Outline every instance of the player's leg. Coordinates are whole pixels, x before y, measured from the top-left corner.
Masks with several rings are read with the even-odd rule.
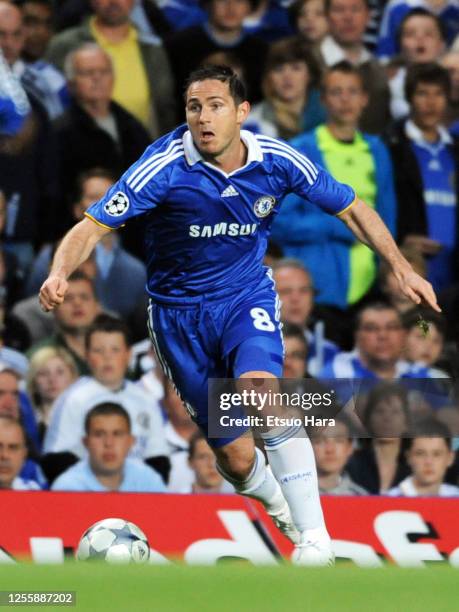
[[[299,563],[324,565],[333,563],[330,538],[325,525],[320,499],[315,459],[311,443],[304,430],[298,431],[298,426],[291,425],[273,428],[262,432],[261,434],[271,470],[279,484],[290,511],[293,523],[300,534],[299,540],[294,559]],[[250,387],[250,381],[257,379],[264,379],[266,392],[277,384],[276,378],[272,372],[259,370],[240,371],[245,361],[243,352],[250,351],[250,339],[238,347],[240,354],[235,356],[235,372],[241,381],[246,380],[245,388]],[[258,385],[256,389],[259,394],[264,389]],[[259,358],[263,361],[263,353],[259,350]],[[269,363],[269,356],[265,354],[265,363]]]
[[[293,521],[301,535],[302,546],[295,553],[299,561],[325,564],[333,560],[330,539],[325,526],[320,500],[315,460],[311,444],[304,430],[300,434],[298,427],[293,426],[274,429],[263,433],[263,440],[271,469],[282,490],[284,496],[289,506]],[[282,375],[283,357],[283,346],[278,316],[279,309],[278,300],[271,284],[266,283],[260,291],[253,293],[233,307],[225,325],[222,342],[230,363],[230,375],[241,380],[255,378],[278,378]],[[305,555],[303,548],[311,549]]]
[[[299,534],[292,522],[289,509],[278,483],[266,462],[263,452],[255,446],[252,434],[239,436],[233,441],[220,447],[213,447],[217,460],[217,467],[223,477],[233,485],[237,493],[256,499],[262,503],[278,528],[297,545],[300,539]]]

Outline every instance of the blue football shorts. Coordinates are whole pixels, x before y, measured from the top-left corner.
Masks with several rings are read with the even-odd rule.
[[[216,448],[226,445],[246,432],[248,427],[233,427],[226,438],[209,438],[207,430],[208,420],[208,379],[213,378],[238,378],[241,374],[251,371],[266,371],[278,377],[282,375],[283,357],[283,343],[279,319],[280,303],[271,279],[268,274],[258,286],[243,289],[239,294],[223,299],[205,296],[186,303],[161,303],[156,300],[150,300],[148,320],[150,335],[163,371],[174,384],[191,416],[206,436],[210,445]],[[233,407],[228,414],[232,417],[245,416],[241,408]]]

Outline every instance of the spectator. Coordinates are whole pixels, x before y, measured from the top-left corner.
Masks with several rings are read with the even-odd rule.
[[[46,111],[41,102],[30,89],[26,91],[27,97],[22,93],[22,84],[25,88],[27,83],[18,84],[18,79],[25,74],[25,65],[20,58],[23,45],[22,16],[17,7],[2,0],[0,4],[0,48],[5,59],[15,76],[8,75],[2,70],[2,86],[14,93],[14,97],[26,114],[32,106],[32,111],[24,125],[24,129],[13,139],[7,139],[7,145],[0,148],[0,187],[6,196],[7,204],[7,216],[4,231],[4,246],[17,257],[19,270],[24,274],[33,259],[33,246],[45,238],[54,238],[55,206],[58,192],[56,152]]]
[[[450,98],[447,114],[447,123],[455,136],[459,136],[459,49],[456,51],[451,51],[447,53],[441,58],[440,63],[443,67],[447,69],[449,73],[451,85]]]
[[[284,344],[284,361],[283,378],[303,379],[307,375],[307,368],[308,346],[305,334],[301,326],[291,323],[284,323],[282,329],[282,333]]]
[[[359,121],[368,102],[368,97],[360,70],[345,60],[328,69],[323,81],[322,97],[327,113],[327,122],[319,126],[313,131],[300,136],[292,141],[293,146],[315,163],[325,167],[336,179],[348,183],[382,218],[391,231],[395,230],[396,206],[392,166],[389,153],[385,145],[379,137],[365,134],[358,130]],[[376,278],[377,264],[374,254],[367,246],[357,241],[348,228],[338,219],[328,216],[293,193],[284,202],[273,226],[273,238],[278,241],[287,253],[298,255],[309,270],[318,293],[317,302],[343,309],[358,302],[368,293]]]
[[[39,343],[32,346],[28,354],[31,359],[36,351],[44,347],[61,347],[67,350],[76,362],[80,376],[90,373],[86,359],[86,351],[85,338],[87,330],[93,323],[100,310],[100,305],[96,295],[93,281],[84,273],[77,271],[68,278],[69,287],[64,302],[53,312],[56,323],[56,331],[53,335]]]
[[[329,28],[325,6],[325,0],[295,0],[291,5],[289,9],[291,22],[297,32],[306,42],[312,45],[320,44],[325,36],[328,34]]]
[[[68,94],[64,77],[55,67],[37,57],[31,57],[26,49],[31,47],[28,43],[28,38],[30,31],[24,23],[24,11],[14,5],[1,0],[0,5],[0,29],[2,33],[2,40],[1,45],[6,58],[14,73],[20,80],[29,97],[38,102],[51,119],[60,115],[68,103]],[[30,5],[27,14],[30,19]]]
[[[373,388],[368,397],[365,410],[361,418],[369,437],[363,440],[360,448],[355,451],[348,462],[347,469],[350,476],[355,482],[373,494],[382,493],[395,486],[408,475],[409,471],[404,451],[404,445],[402,437],[409,429],[409,416],[408,395],[405,389],[400,386],[383,383]]]
[[[53,6],[49,0],[24,0],[21,4],[24,32],[24,45],[22,55],[26,62],[37,62],[43,58],[54,31],[54,17]]]
[[[48,49],[47,58],[57,67],[62,70],[64,66],[64,61],[68,54],[88,42],[97,42],[112,58],[115,78],[114,83],[113,100],[134,116],[147,128],[154,139],[170,130],[175,124],[175,104],[173,94],[173,83],[167,58],[162,47],[145,41],[130,22],[130,13],[135,0],[92,0],[92,6],[95,14],[80,25],[59,33],[52,39]]]
[[[170,454],[171,468],[168,489],[171,492],[177,492],[190,490],[194,479],[194,474],[188,462],[189,448],[190,441],[194,435],[198,430],[197,426],[190,418],[185,409],[183,402],[176,392],[170,381],[166,381],[165,386],[164,406],[167,414],[167,421],[165,427],[165,436]]]
[[[93,376],[79,378],[55,403],[50,416],[50,420],[44,443],[45,460],[43,464],[48,471],[50,480],[77,459],[83,459],[86,453],[82,442],[85,418],[90,409],[98,403],[105,402],[120,403],[130,416],[132,425],[132,433],[136,439],[130,453],[131,457],[144,460],[166,479],[169,471],[169,461],[164,429],[160,408],[141,387],[127,380],[126,375],[130,358],[130,348],[129,331],[123,322],[107,315],[103,314],[98,316],[86,334],[86,357]]]
[[[276,262],[273,268],[273,277],[276,284],[276,289],[281,301],[281,317],[282,321],[299,325],[304,331],[308,347],[307,371],[312,375],[316,375],[322,368],[328,362],[338,353],[338,347],[324,337],[323,325],[321,321],[314,321],[312,316],[314,305],[314,299],[315,291],[311,277],[308,271],[301,262],[292,258],[285,258]],[[306,326],[312,326],[312,330]]]
[[[406,96],[411,108],[410,117],[396,126],[390,144],[393,159],[399,208],[398,225],[398,235],[405,245],[415,248],[428,257],[428,278],[436,290],[440,291],[450,285],[457,276],[457,255],[459,216],[456,211],[458,203],[459,185],[458,175],[459,159],[459,144],[453,140],[442,123],[448,103],[450,82],[447,70],[435,64],[415,65],[409,69],[406,82]]]
[[[233,53],[240,60],[243,66],[248,88],[249,101],[258,102],[261,97],[261,80],[267,49],[267,43],[244,32],[243,21],[249,14],[251,10],[256,8],[259,0],[203,0],[202,4],[207,13],[207,21],[174,34],[166,42],[166,46],[175,76],[176,82],[176,99],[182,99],[182,94],[185,81],[189,74],[200,65],[203,59],[212,53],[221,50]]]
[[[0,490],[38,490],[41,488],[36,481],[24,478],[20,475],[27,459],[27,447],[25,431],[19,421],[11,416],[0,414]]]
[[[131,420],[129,414],[119,403],[105,402],[95,406],[87,413],[84,424],[85,434],[83,442],[89,456],[69,468],[56,479],[52,486],[52,490],[59,491],[80,491],[103,492],[113,491],[126,492],[141,492],[152,493],[165,492],[165,486],[161,478],[153,469],[142,462],[128,457],[130,451],[135,441],[131,431]]]
[[[244,21],[244,30],[250,34],[258,37],[270,43],[289,36],[293,34],[293,29],[289,18],[289,14],[284,2],[277,0],[260,0],[257,6]]]
[[[269,136],[289,139],[303,131],[313,128],[325,119],[325,111],[321,104],[319,91],[316,86],[319,74],[316,60],[299,38],[289,38],[272,44],[268,53],[262,85],[264,96],[264,100],[253,107],[244,125],[246,129]]]
[[[40,439],[42,443],[49,421],[51,407],[56,400],[78,377],[77,367],[70,353],[61,347],[48,346],[37,350],[32,357],[27,378],[27,391],[34,408],[39,430]]]
[[[407,66],[435,62],[440,59],[445,50],[446,42],[444,29],[440,20],[437,16],[422,8],[412,10],[405,16],[400,25],[399,37],[400,41],[400,57],[394,59],[388,67],[388,71],[390,75],[389,86],[391,94],[391,114],[394,119],[405,118],[409,113],[409,105],[405,97],[405,86]]]
[[[431,368],[435,367],[443,352],[446,330],[444,318],[439,314],[430,309],[422,308],[414,308],[406,312],[402,320],[406,333],[406,340],[404,350],[404,357],[411,363],[420,363]],[[428,329],[425,331],[419,327],[420,318],[428,323]],[[438,378],[447,376],[442,370],[437,370],[436,377]]]
[[[321,373],[321,378],[370,379],[376,380],[381,379],[391,380],[397,378],[435,378],[435,371],[421,364],[412,364],[402,359],[403,350],[406,337],[398,311],[391,305],[381,302],[375,302],[363,306],[357,315],[355,329],[355,349],[350,352],[342,352],[337,354],[324,368]]]
[[[180,493],[234,493],[234,488],[222,477],[217,468],[216,459],[202,432],[198,431],[190,438],[189,448],[188,463],[194,474],[194,479],[190,487],[184,488]]]
[[[10,152],[18,138],[18,134],[22,133],[27,118],[29,114],[30,108],[26,95],[18,80],[13,73],[3,54],[2,48],[0,44],[0,152]]]
[[[367,491],[352,480],[346,470],[346,465],[354,450],[353,442],[351,434],[352,428],[350,423],[343,415],[335,417],[335,425],[311,436],[311,441],[314,452],[317,468],[320,493],[330,495],[367,495]]]
[[[389,117],[389,93],[386,76],[383,69],[377,61],[364,46],[364,35],[370,16],[367,0],[326,0],[326,6],[329,25],[329,33],[322,41],[319,46],[319,54],[323,63],[329,67],[343,60],[347,60],[352,64],[359,67],[362,73],[364,81],[364,88],[368,94],[368,105],[362,114],[359,126],[362,131],[373,133],[379,133],[383,131]]]
[[[39,446],[37,427],[32,408],[26,395],[19,389],[20,379],[17,372],[7,367],[3,366],[0,370],[0,416],[4,416],[15,420],[23,426],[26,434],[26,443],[30,451],[31,458],[26,459],[21,469],[20,476],[27,480],[33,480],[38,483],[40,487],[45,485],[45,478],[39,467],[35,461],[37,457],[37,450]]]
[[[71,107],[54,124],[60,161],[60,182],[71,192],[75,191],[75,178],[83,172],[99,166],[109,169],[115,176],[121,173],[138,159],[150,142],[149,135],[143,126],[134,116],[112,100],[114,77],[112,61],[108,53],[94,43],[87,43],[69,53],[65,63],[65,72],[72,95]]]
[[[117,313],[123,317],[127,317],[133,313],[140,303],[144,305],[146,276],[145,265],[139,260],[126,251],[120,244],[120,239],[125,234],[114,231],[106,235],[95,247],[95,273],[94,280],[96,293],[103,307],[108,310]],[[111,172],[100,168],[94,168],[81,174],[77,180],[78,199],[72,208],[72,224],[82,219],[88,206],[101,198],[114,182]],[[47,276],[54,249],[53,245],[46,245],[39,253],[30,272],[26,287],[26,295],[35,297]]]
[[[454,453],[451,448],[451,435],[446,425],[434,420],[420,422],[414,437],[407,440],[407,448],[406,452],[407,462],[412,472],[395,487],[389,490],[387,494],[391,496],[418,497],[436,496],[443,497],[459,497],[459,487],[444,482],[447,470],[454,462]]]
[[[172,29],[162,11],[157,5],[156,0],[135,0],[130,16],[133,24],[137,27],[145,42],[159,43],[160,38],[169,33]],[[91,3],[87,0],[64,0],[55,5],[56,16],[55,17],[57,30],[62,31],[79,25],[91,15]]]
[[[377,55],[382,60],[388,60],[397,53],[397,34],[401,22],[407,13],[415,8],[420,7],[430,11],[439,17],[446,31],[447,39],[447,43],[451,44],[457,32],[457,25],[459,17],[459,8],[454,0],[441,0],[439,3],[434,0],[390,0],[386,5],[384,10],[377,47]]]

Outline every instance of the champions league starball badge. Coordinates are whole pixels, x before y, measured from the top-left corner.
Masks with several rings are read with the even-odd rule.
[[[262,218],[267,217],[271,211],[275,207],[276,200],[273,196],[267,195],[261,197],[257,199],[254,205],[254,211],[258,218]]]
[[[126,194],[122,192],[118,192],[104,205],[104,209],[107,214],[115,217],[123,215],[129,208],[129,200]]]

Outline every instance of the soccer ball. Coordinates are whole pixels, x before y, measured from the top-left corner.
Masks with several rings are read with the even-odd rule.
[[[146,563],[150,555],[150,548],[146,537],[140,528],[131,522],[117,518],[109,518],[100,521],[91,526],[81,537],[75,557],[80,561],[84,561],[96,559],[106,561],[110,563]]]

